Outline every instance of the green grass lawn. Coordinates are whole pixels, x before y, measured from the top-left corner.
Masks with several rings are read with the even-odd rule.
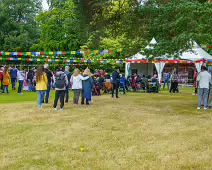
[[[212,111],[196,110],[197,102],[197,96],[192,96],[193,89],[182,89],[179,94],[173,94],[163,91],[158,94],[132,93],[125,95],[120,95],[121,99],[112,99],[109,94],[98,97],[93,97],[93,103],[90,107],[83,106],[73,107],[72,101],[66,105],[64,111],[53,111],[52,105],[53,99],[52,97],[49,105],[45,105],[42,110],[36,109],[36,102],[37,94],[26,92],[21,96],[11,91],[11,95],[0,95],[0,169],[78,169],[82,170],[93,169],[128,169],[132,170],[145,169],[212,169]],[[55,94],[52,90],[51,97]]]

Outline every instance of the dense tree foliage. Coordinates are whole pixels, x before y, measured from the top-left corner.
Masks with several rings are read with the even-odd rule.
[[[36,23],[35,18],[39,13],[42,9],[41,2],[40,0],[35,0],[31,1],[27,0],[0,0],[0,50],[11,51],[24,51],[28,50],[31,46],[39,41],[39,35],[40,33]]]
[[[193,46],[189,42],[195,40],[199,43],[212,45],[212,31],[211,27],[212,23],[212,4],[206,0],[47,0],[49,7],[49,11],[41,11],[41,0],[0,0],[0,50],[11,51],[35,51],[44,50],[46,51],[90,49],[124,49],[123,53],[115,53],[111,55],[99,56],[93,56],[91,57],[118,58],[124,58],[133,55],[147,45],[150,40],[154,37],[158,40],[158,44],[155,48],[155,50],[145,51],[146,54],[156,56],[166,54],[175,54],[180,50],[185,50]]]

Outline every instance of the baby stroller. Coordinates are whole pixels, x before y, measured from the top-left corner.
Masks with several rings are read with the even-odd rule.
[[[147,92],[149,93],[153,93],[151,92],[155,93],[158,93],[159,91],[159,86],[157,82],[152,83],[151,81],[148,85]]]

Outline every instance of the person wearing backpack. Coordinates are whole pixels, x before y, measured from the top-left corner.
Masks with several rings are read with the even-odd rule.
[[[66,89],[67,84],[68,86],[68,80],[66,75],[63,71],[63,68],[60,68],[58,72],[56,74],[54,78],[55,86],[55,93],[54,106],[53,104],[54,110],[57,110],[57,105],[59,98],[60,100],[60,110],[64,110],[64,100]]]
[[[69,71],[70,67],[69,69],[69,66],[66,66],[65,68],[65,72],[64,73],[66,74],[68,81],[68,85],[66,87],[65,98],[65,102],[68,103],[69,97],[70,81],[71,77],[71,73]]]

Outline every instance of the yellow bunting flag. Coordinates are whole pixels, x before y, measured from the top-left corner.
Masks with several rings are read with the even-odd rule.
[[[94,50],[94,54],[98,54],[99,52],[99,50]]]
[[[31,54],[31,52],[26,52],[26,53],[29,57]]]
[[[5,52],[5,55],[10,55],[10,52]]]

